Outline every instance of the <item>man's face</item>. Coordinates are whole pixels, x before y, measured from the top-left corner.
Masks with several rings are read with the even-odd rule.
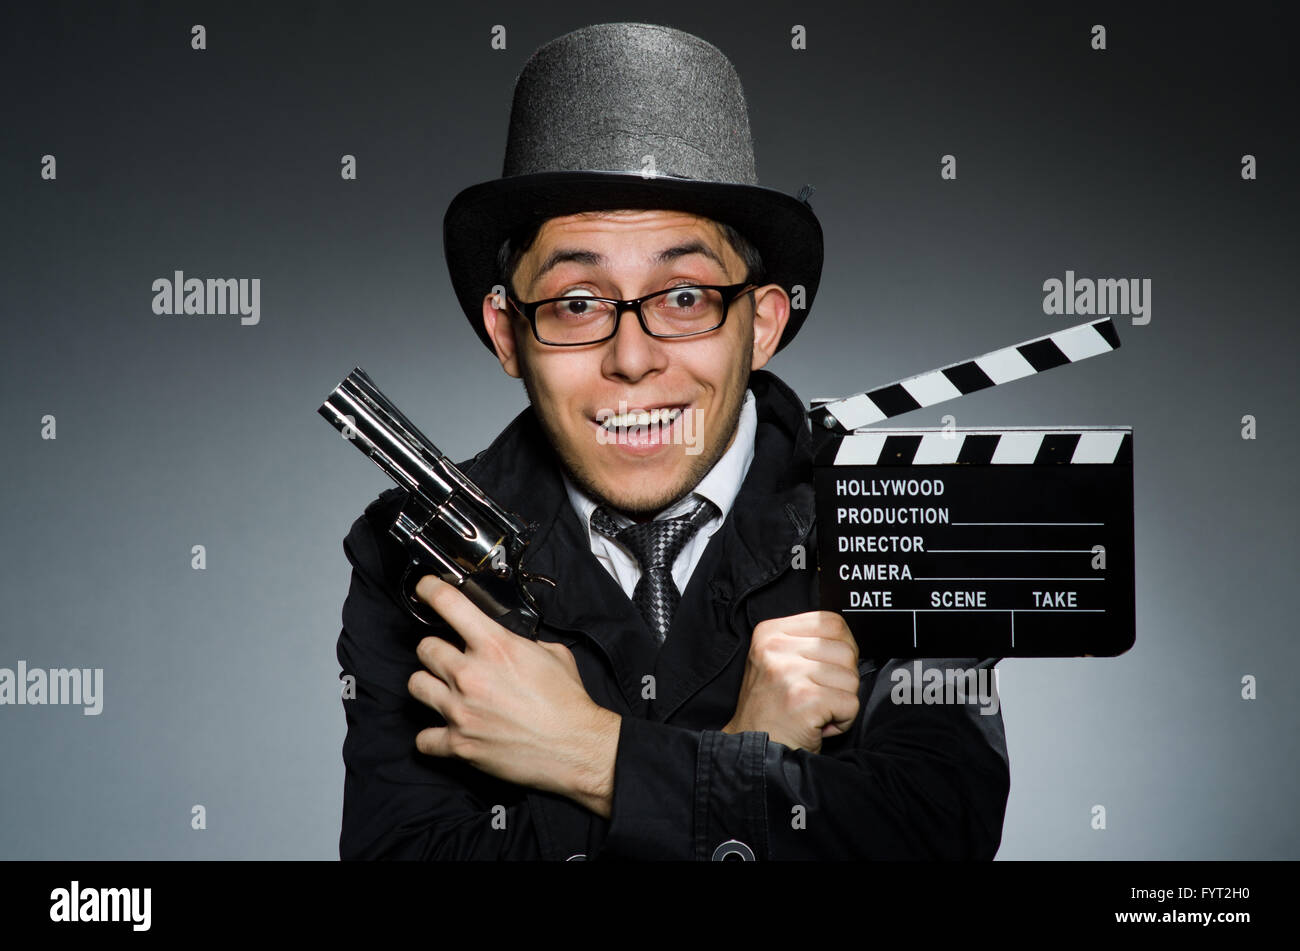
[[[775,350],[789,315],[788,298],[778,285],[757,289],[753,306],[746,295],[734,300],[721,327],[707,333],[674,340],[647,336],[631,311],[623,312],[615,337],[598,344],[556,348],[537,342],[526,320],[512,307],[504,313],[495,309],[496,297],[487,295],[483,307],[485,324],[506,373],[522,378],[541,424],[572,480],[593,498],[635,516],[648,517],[690,492],[733,441],[750,370],[762,367]],[[678,285],[732,285],[745,280],[744,264],[713,221],[684,212],[653,210],[582,214],[547,220],[516,270],[513,287],[520,300],[531,301],[572,294],[629,300]],[[623,411],[661,411],[650,425],[610,431],[598,421]],[[668,424],[672,409],[681,412]]]

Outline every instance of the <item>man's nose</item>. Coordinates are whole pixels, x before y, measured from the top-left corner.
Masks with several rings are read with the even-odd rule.
[[[635,380],[656,369],[662,368],[667,361],[662,343],[645,332],[641,325],[634,308],[627,308],[621,313],[617,332],[606,345],[605,368],[607,374]]]

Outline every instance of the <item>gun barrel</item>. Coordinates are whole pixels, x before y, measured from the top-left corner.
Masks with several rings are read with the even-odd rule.
[[[355,368],[329,395],[319,409],[319,413],[370,457],[401,487],[413,494],[422,494],[434,505],[447,501],[459,486],[448,470],[454,468],[440,451],[377,388],[361,368]]]
[[[443,578],[453,577],[457,584],[492,560],[517,552],[518,546],[509,542],[526,534],[527,524],[498,505],[441,453],[374,384],[364,371],[356,367],[327,398],[318,411],[382,468],[408,496],[401,515],[390,531],[415,555],[434,562]]]

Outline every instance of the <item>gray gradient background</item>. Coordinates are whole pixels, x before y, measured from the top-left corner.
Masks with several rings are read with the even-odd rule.
[[[458,189],[499,174],[513,77],[536,45],[592,21],[649,19],[699,33],[733,58],[747,90],[762,182],[790,193],[811,181],[828,248],[822,289],[800,338],[770,366],[805,397],[846,394],[1081,321],[1042,314],[1042,281],[1065,275],[1151,278],[1154,319],[1144,328],[1120,321],[1120,352],[900,418],[900,425],[935,425],[948,412],[962,425],[1125,424],[1135,428],[1138,644],[1119,659],[1004,660],[1001,682],[1013,781],[1000,858],[1297,858],[1296,507],[1296,182],[1294,21],[1283,5],[1233,4],[1219,13],[1090,4],[1076,10],[959,3],[844,10],[803,2],[705,10],[697,3],[495,4],[432,12],[419,5],[46,4],[0,13],[4,105],[2,165],[5,461],[0,596],[0,665],[104,667],[106,700],[98,718],[71,707],[0,707],[0,858],[336,858],[341,806],[343,718],[334,652],[349,575],[340,540],[387,479],[315,415],[320,400],[355,365],[362,365],[444,450],[459,460],[485,446],[526,400],[471,332],[453,299],[441,251],[441,215]],[[150,282],[178,268],[195,277],[260,277],[262,322],[247,328],[231,317],[155,317]],[[1108,25],[1109,50],[1089,50],[1090,24]],[[339,179],[342,154],[358,155],[359,181]],[[1241,154],[1257,155],[1260,180],[1240,180]],[[958,181],[939,179],[941,154],[958,156]],[[208,50],[189,49],[190,24],[207,25]],[[809,50],[789,50],[794,22],[808,27]],[[488,48],[493,23],[508,26],[508,50]],[[42,154],[57,155],[58,181],[39,179]],[[1240,700],[1242,675],[1259,677],[1259,699]],[[57,415],[58,440],[40,440],[40,418]],[[1258,417],[1259,439],[1239,438],[1244,413]],[[207,546],[207,571],[190,569],[193,544]],[[207,830],[189,828],[193,803],[206,805]],[[1092,805],[1106,806],[1108,829],[1090,829]]]

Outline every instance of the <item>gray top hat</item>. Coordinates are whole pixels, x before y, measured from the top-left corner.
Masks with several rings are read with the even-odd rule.
[[[694,35],[658,24],[611,23],[588,26],[555,39],[535,51],[516,79],[502,177],[464,189],[451,202],[444,218],[444,249],[455,292],[471,324],[490,350],[492,344],[482,324],[481,302],[497,282],[497,254],[504,239],[519,236],[546,219],[586,211],[640,208],[686,211],[731,225],[757,247],[764,263],[761,282],[803,288],[803,310],[793,310],[778,349],[787,345],[803,324],[819,284],[823,259],[822,229],[803,191],[798,199],[759,185],[744,93],[734,67],[720,50]],[[654,176],[643,174],[645,155],[653,155]]]

